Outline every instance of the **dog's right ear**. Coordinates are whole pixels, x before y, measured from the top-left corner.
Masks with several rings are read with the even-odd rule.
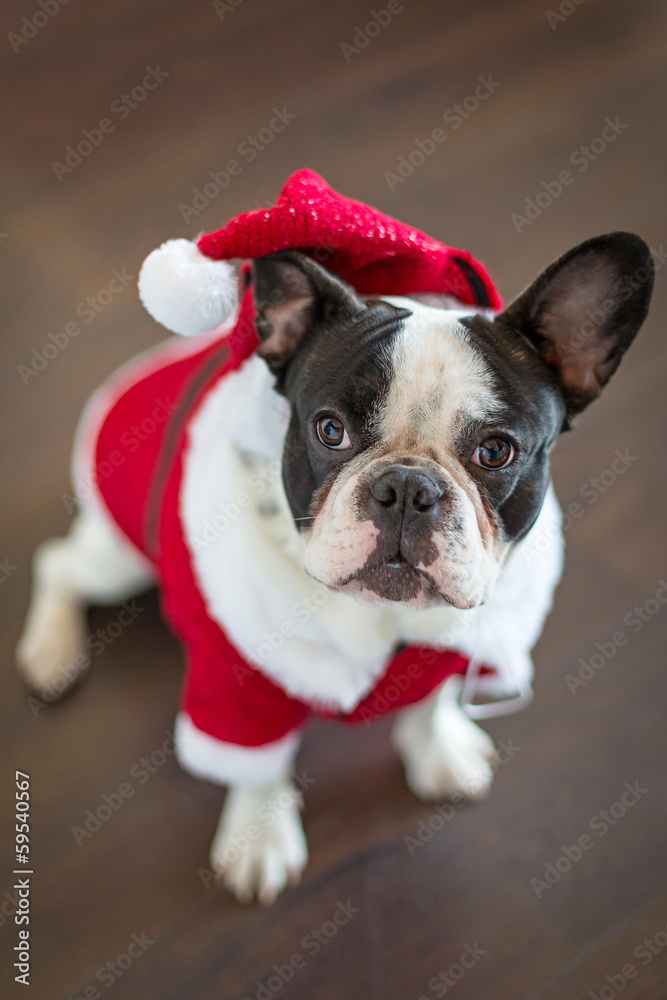
[[[256,317],[255,325],[260,341],[258,351],[274,374],[281,373],[294,355],[307,332],[319,324],[350,320],[366,306],[353,289],[310,258],[295,251],[285,251],[253,261],[253,282]]]
[[[646,316],[652,292],[654,267],[649,247],[636,234],[617,232],[591,239],[571,250],[545,270],[527,290],[498,317],[497,322],[514,327],[530,342],[558,380],[569,418],[578,414],[598,395],[616,369]]]

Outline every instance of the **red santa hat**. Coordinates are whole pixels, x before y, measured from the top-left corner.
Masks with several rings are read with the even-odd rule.
[[[195,243],[185,239],[168,240],[146,258],[139,275],[139,293],[144,306],[156,320],[175,333],[190,337],[213,329],[230,318],[238,302],[238,280],[228,260],[251,259],[290,249],[307,254],[350,284],[359,294],[407,296],[420,293],[452,296],[464,304],[500,310],[502,302],[486,270],[466,251],[451,248],[371,207],[339,195],[315,172],[302,168],[287,180],[273,208],[250,211],[233,218],[221,230],[200,236]]]

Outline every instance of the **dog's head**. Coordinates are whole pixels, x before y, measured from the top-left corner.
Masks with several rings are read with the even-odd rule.
[[[276,387],[291,403],[291,417],[283,455],[283,482],[294,520],[305,541],[305,570],[321,583],[369,602],[390,601],[418,609],[444,603],[466,609],[486,601],[511,546],[526,534],[537,518],[548,485],[548,455],[560,431],[601,392],[647,314],[654,269],[648,247],[634,234],[617,233],[584,242],[554,263],[496,319],[422,305],[408,298],[363,300],[346,284],[306,256],[290,251],[254,261],[254,288],[260,353],[276,376]]]

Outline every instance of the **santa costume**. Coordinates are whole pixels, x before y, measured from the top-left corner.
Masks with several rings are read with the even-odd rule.
[[[545,591],[532,620],[525,620],[521,636],[507,638],[502,656],[496,644],[465,632],[447,648],[412,645],[393,650],[367,690],[344,708],[286,688],[267,668],[261,656],[241,655],[213,614],[199,573],[193,540],[184,523],[182,498],[187,486],[188,453],[206,400],[253,356],[257,345],[250,268],[242,267],[238,281],[228,261],[243,261],[290,249],[309,255],[364,295],[433,296],[452,299],[475,312],[500,309],[501,300],[485,269],[465,251],[455,250],[367,206],[338,195],[314,172],[302,169],[288,179],[274,207],[244,213],[195,243],[181,239],[167,242],[146,259],[139,280],[139,293],[148,311],[167,328],[189,339],[173,338],[124,366],[92,399],[83,417],[75,463],[76,478],[94,474],[98,498],[130,544],[148,561],[161,589],[164,615],[185,646],[187,667],[177,731],[180,763],[196,774],[221,782],[268,782],[276,777],[294,752],[300,730],[312,712],[353,722],[371,722],[384,713],[424,699],[453,674],[465,675],[476,642],[484,671],[500,681],[496,692],[513,693],[519,679],[525,687],[530,675],[529,651],[545,614],[557,568],[546,574],[536,570],[529,588]],[[497,608],[497,621],[507,617]],[[511,586],[503,599],[511,601]]]

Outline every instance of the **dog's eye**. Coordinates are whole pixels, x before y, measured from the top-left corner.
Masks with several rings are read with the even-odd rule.
[[[342,450],[350,448],[351,444],[349,436],[343,424],[338,418],[330,416],[326,416],[318,419],[316,425],[317,436],[321,443],[328,448],[338,450]]]
[[[477,448],[473,454],[472,461],[483,468],[493,470],[501,469],[509,465],[514,457],[514,450],[511,444],[503,439],[496,437],[492,437],[482,442]]]

